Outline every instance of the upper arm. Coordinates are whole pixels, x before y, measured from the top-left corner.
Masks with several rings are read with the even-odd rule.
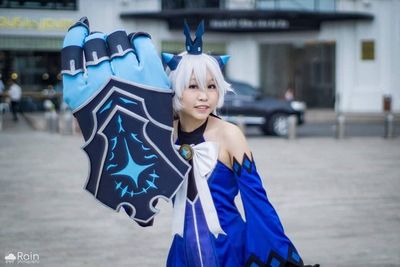
[[[233,162],[235,158],[238,163],[242,164],[243,159],[245,154],[246,154],[249,159],[251,159],[251,152],[246,139],[243,133],[240,129],[240,128],[235,125],[229,125],[225,132],[224,140],[225,146],[229,154],[231,166],[233,165]]]

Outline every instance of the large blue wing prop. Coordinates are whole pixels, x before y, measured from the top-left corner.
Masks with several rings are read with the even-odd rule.
[[[84,17],[71,27],[65,37],[62,52],[62,66],[64,99],[71,108],[81,128],[85,143],[83,148],[89,157],[90,169],[85,188],[106,206],[118,211],[123,206],[131,217],[139,222],[148,223],[156,213],[154,206],[157,198],[171,199],[191,167],[178,154],[174,147],[172,136],[173,111],[172,106],[172,93],[169,80],[164,71],[161,61],[149,35],[139,31],[128,36],[124,30],[118,30],[106,35],[100,32],[90,32],[88,19]]]
[[[175,194],[189,169],[189,167],[175,150],[172,139],[172,93],[112,78],[102,90],[74,113],[82,128],[82,132],[86,142],[83,148],[89,157],[90,165],[90,171],[85,188],[99,200],[112,209],[119,210],[122,205],[131,210],[135,220],[142,222],[147,222],[152,219],[156,212],[152,204],[155,199],[161,197],[169,199]]]

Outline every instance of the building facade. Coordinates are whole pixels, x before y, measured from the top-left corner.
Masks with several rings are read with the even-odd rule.
[[[200,1],[186,0],[175,1],[159,0],[84,0],[76,1],[67,0],[63,1],[2,1],[0,5],[0,70],[4,78],[11,72],[17,72],[24,90],[38,90],[47,85],[59,83],[59,54],[64,33],[72,23],[83,16],[88,16],[92,29],[108,32],[121,27],[129,32],[146,31],[150,33],[159,51],[176,52],[184,50],[184,38],[181,29],[185,18],[193,28],[204,18],[206,27],[205,51],[216,54],[230,54],[231,59],[225,71],[230,79],[245,81],[262,90],[264,94],[280,98],[288,88],[293,88],[297,99],[305,101],[309,108],[329,108],[345,112],[381,112],[383,108],[383,96],[391,95],[393,111],[400,112],[400,16],[400,0],[227,0],[223,1],[207,0]]]

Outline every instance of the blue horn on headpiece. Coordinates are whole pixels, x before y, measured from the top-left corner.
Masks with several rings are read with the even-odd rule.
[[[197,28],[195,35],[195,39],[193,40],[192,40],[189,27],[186,20],[184,22],[184,33],[186,37],[186,49],[189,54],[198,55],[202,53],[202,37],[204,33],[204,20],[201,21]]]
[[[195,39],[192,40],[189,26],[186,20],[184,22],[184,34],[186,37],[185,47],[188,54],[196,55],[200,55],[203,51],[202,44],[202,37],[204,33],[204,20],[201,21],[197,28],[195,35]],[[167,53],[162,53],[162,58],[165,64],[172,70],[176,69],[182,57]],[[231,56],[225,55],[220,56],[213,56],[217,61],[221,69],[225,66],[230,57]]]
[[[162,59],[165,64],[171,69],[169,70],[175,70],[177,67],[179,63],[182,58],[183,57],[175,55],[168,53],[162,53]]]
[[[224,55],[220,56],[213,56],[217,61],[221,70],[222,70],[230,58],[230,56],[228,55]]]

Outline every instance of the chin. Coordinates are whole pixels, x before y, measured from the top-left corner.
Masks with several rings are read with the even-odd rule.
[[[189,110],[181,110],[182,113],[191,118],[194,120],[198,120],[203,121],[201,120],[206,120],[211,113],[212,109],[208,109],[207,111],[200,111],[193,109]]]
[[[192,114],[192,117],[198,120],[203,120],[207,119],[210,114],[210,112],[206,112],[208,113],[198,113]]]
[[[195,109],[192,113],[191,111],[191,115],[194,119],[199,120],[203,120],[207,119],[211,112],[210,110],[204,111],[205,112],[200,112],[196,110]]]

